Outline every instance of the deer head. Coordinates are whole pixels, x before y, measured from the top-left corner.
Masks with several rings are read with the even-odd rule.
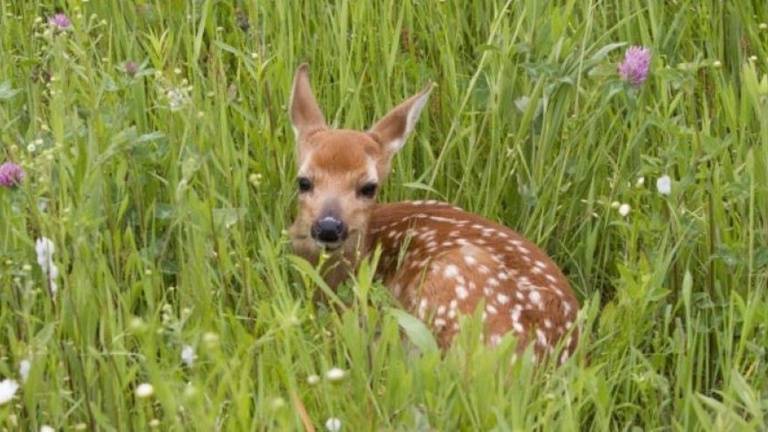
[[[369,248],[366,233],[379,188],[389,173],[392,159],[412,131],[432,89],[431,83],[420,92],[393,109],[365,132],[333,129],[328,126],[313,94],[308,77],[308,68],[305,63],[297,69],[293,85],[290,106],[290,117],[296,138],[296,151],[298,171],[296,183],[299,204],[298,215],[291,229],[292,244],[296,252],[315,263],[322,252],[329,253],[326,280],[332,287],[344,280]]]

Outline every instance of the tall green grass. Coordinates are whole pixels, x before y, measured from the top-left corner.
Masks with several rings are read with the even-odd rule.
[[[439,1],[371,2],[102,1],[2,2],[0,11],[0,159],[22,163],[28,175],[20,189],[0,191],[0,377],[22,381],[20,366],[29,361],[30,371],[13,400],[0,407],[0,425],[8,430],[38,430],[44,424],[63,430],[302,430],[306,421],[323,431],[327,418],[338,418],[345,430],[765,430],[768,425],[768,300],[768,11],[761,2]],[[418,355],[403,342],[400,324],[407,324],[366,266],[343,294],[339,314],[310,300],[321,285],[314,272],[290,254],[285,233],[294,209],[294,142],[285,111],[294,69],[303,61],[310,62],[314,89],[332,125],[360,129],[431,80],[438,84],[413,136],[396,160],[382,199],[441,198],[513,227],[543,247],[562,265],[582,302],[583,342],[576,356],[563,367],[533,367],[526,360],[509,367],[510,343],[492,351],[476,342],[477,324],[468,319],[459,343],[443,355],[428,349]],[[630,45],[644,45],[654,52],[650,79],[638,88],[618,78],[616,66]],[[59,291],[53,299],[36,260],[35,241],[42,236],[54,241]],[[72,19],[71,30],[52,30],[46,20],[59,11]],[[657,192],[655,181],[664,174],[673,180],[668,197]],[[140,399],[135,391],[142,382],[153,385],[153,395]],[[196,356],[190,367],[180,355],[188,345]],[[345,371],[340,381],[325,377],[333,367]],[[616,211],[619,204],[631,206],[627,217]]]

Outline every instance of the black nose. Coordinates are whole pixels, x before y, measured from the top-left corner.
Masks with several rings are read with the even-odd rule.
[[[311,231],[312,238],[316,240],[328,243],[333,243],[345,240],[347,236],[347,227],[343,222],[333,217],[324,217],[317,220],[313,225]]]

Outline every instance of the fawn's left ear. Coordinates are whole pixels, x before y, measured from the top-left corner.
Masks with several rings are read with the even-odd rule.
[[[394,155],[403,145],[413,129],[418,118],[428,99],[433,87],[433,83],[429,83],[426,87],[417,94],[394,108],[376,123],[371,128],[368,132],[382,147],[383,152],[388,163]]]

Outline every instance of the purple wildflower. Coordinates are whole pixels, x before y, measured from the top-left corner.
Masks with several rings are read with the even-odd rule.
[[[129,60],[124,63],[124,69],[126,73],[127,74],[131,77],[135,76],[136,74],[139,70],[139,66],[135,61]]]
[[[65,13],[58,13],[48,19],[48,24],[52,26],[63,30],[71,28],[71,22]]]
[[[625,60],[618,65],[618,71],[622,79],[626,80],[636,86],[642,85],[646,80],[648,76],[651,57],[651,53],[650,49],[642,47],[635,46],[630,48],[626,51]]]
[[[14,188],[20,185],[25,177],[25,173],[21,166],[11,162],[7,162],[0,165],[0,186],[8,188]]]

